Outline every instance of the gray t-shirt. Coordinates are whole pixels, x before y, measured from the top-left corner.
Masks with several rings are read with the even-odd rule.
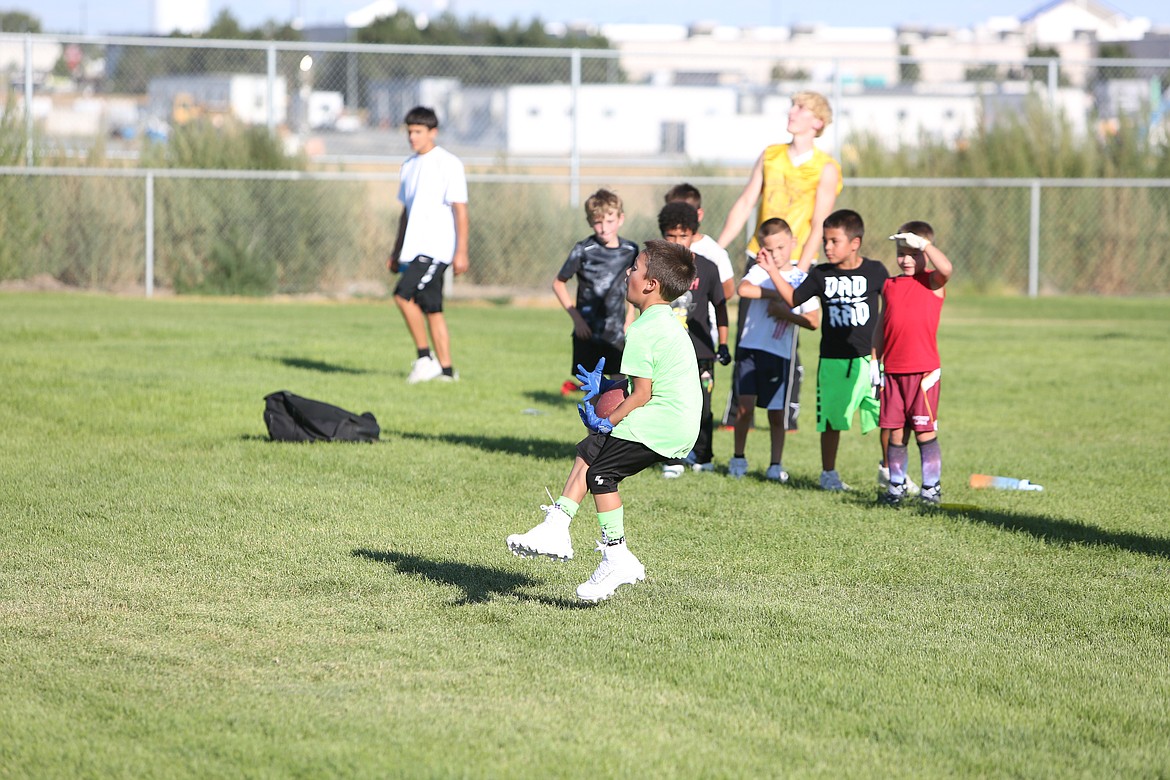
[[[576,308],[592,331],[593,340],[621,348],[625,340],[626,293],[627,272],[640,251],[634,242],[619,237],[617,247],[611,248],[599,243],[594,235],[574,246],[556,277],[565,283],[575,276],[577,280]]]

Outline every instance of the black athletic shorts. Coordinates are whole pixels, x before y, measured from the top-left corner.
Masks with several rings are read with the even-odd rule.
[[[573,350],[572,364],[570,374],[575,376],[578,364],[588,371],[592,371],[602,356],[606,362],[604,373],[608,375],[619,373],[623,354],[623,349],[595,339],[586,340],[578,339],[574,334],[572,338]]]
[[[412,261],[402,266],[401,273],[395,292],[395,296],[416,302],[425,314],[438,313],[443,312],[443,292],[444,276],[447,265],[424,255],[419,255]]]
[[[587,481],[589,492],[594,495],[618,492],[618,484],[625,478],[634,475],[655,464],[665,462],[666,458],[642,444],[602,434],[591,433],[577,445],[577,455],[588,464]]]

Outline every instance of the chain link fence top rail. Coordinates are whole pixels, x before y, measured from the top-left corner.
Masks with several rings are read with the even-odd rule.
[[[704,191],[705,232],[717,233],[756,155],[768,143],[782,141],[789,94],[806,87],[829,95],[837,117],[820,143],[846,162],[860,153],[850,140],[862,133],[890,150],[928,140],[958,147],[984,123],[1019,113],[1033,99],[1060,113],[1074,133],[1101,135],[1133,120],[1149,141],[1165,144],[1165,88],[1170,60],[867,58],[758,58],[727,47],[664,76],[663,69],[679,52],[513,49],[0,34],[4,113],[0,125],[0,281],[48,276],[65,284],[101,289],[144,287],[195,293],[309,293],[384,295],[389,285],[384,265],[400,206],[395,202],[398,166],[410,150],[398,123],[411,105],[434,105],[442,120],[440,143],[461,156],[469,169],[472,269],[458,286],[546,290],[571,246],[590,231],[579,205],[588,193],[604,185],[624,197],[627,219],[622,234],[639,241],[657,236],[656,213],[669,186],[686,179]],[[928,218],[957,265],[956,283],[993,292],[1163,294],[1170,290],[1166,248],[1170,237],[1170,182],[1163,180],[942,179],[913,180],[848,177],[837,205],[858,210],[870,226],[864,253],[892,264],[885,236],[907,218]],[[233,145],[224,140],[246,130],[268,136],[277,154],[247,135]]]

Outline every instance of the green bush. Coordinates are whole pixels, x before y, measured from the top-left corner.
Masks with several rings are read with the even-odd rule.
[[[358,210],[357,191],[329,182],[175,178],[159,181],[156,186],[156,276],[180,293],[260,295],[317,291],[338,264],[358,254],[358,239],[350,216]],[[143,165],[182,169],[249,170],[305,170],[304,157],[290,157],[264,128],[215,127],[201,123],[179,128],[166,145],[144,159]]]

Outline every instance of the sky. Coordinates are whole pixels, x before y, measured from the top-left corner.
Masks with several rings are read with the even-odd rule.
[[[640,23],[688,23],[708,21],[737,26],[786,25],[818,22],[839,26],[890,26],[903,23],[967,26],[998,16],[1022,16],[1042,4],[1041,0],[968,0],[964,2],[940,2],[936,0],[901,0],[882,2],[871,0],[823,0],[802,3],[786,0],[592,0],[587,3],[567,3],[559,0],[446,0],[449,8],[460,16],[477,15],[505,25],[515,19],[526,23],[536,16],[547,22]],[[152,0],[0,0],[0,10],[20,10],[38,17],[47,32],[95,34],[149,32]],[[255,27],[269,20],[286,21],[298,14],[310,25],[340,22],[346,13],[365,7],[371,0],[208,0],[212,18],[225,7],[246,27]],[[1165,0],[1117,0],[1108,4],[1130,17],[1148,17],[1155,25],[1170,26],[1170,3]],[[437,0],[400,0],[400,5],[415,12],[433,10]]]

